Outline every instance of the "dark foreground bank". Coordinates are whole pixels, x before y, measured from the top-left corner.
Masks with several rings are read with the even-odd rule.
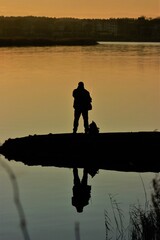
[[[36,135],[6,140],[0,148],[0,154],[4,155],[9,160],[13,160],[20,161],[28,165],[38,165],[47,166],[66,167],[71,168],[75,167],[82,168],[89,167],[87,168],[126,171],[134,171],[143,172],[147,171],[156,172],[160,172],[160,162],[159,158],[160,154],[160,132],[116,132],[114,133],[99,133],[96,135],[85,134],[81,133],[75,134],[68,133],[60,134]]]

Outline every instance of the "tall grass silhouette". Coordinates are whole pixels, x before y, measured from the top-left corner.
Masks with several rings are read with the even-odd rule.
[[[119,207],[119,205],[115,199],[110,195],[109,196],[111,204],[113,215],[114,223],[115,227],[113,227],[113,222],[112,224],[111,219],[108,213],[109,212],[105,210],[105,216],[106,236],[106,240],[142,240],[160,240],[160,177],[158,173],[152,181],[152,186],[153,188],[151,194],[151,201],[149,201],[148,202],[144,184],[142,179],[141,178],[145,194],[145,204],[144,209],[139,203],[138,206],[135,205],[130,209],[129,214],[130,220],[127,228],[124,227],[123,220],[124,222],[123,213],[122,211]]]
[[[11,167],[4,161],[0,158],[0,164],[4,169],[7,173],[11,182],[13,191],[13,197],[15,205],[16,206],[19,217],[20,223],[20,227],[22,231],[23,236],[25,240],[30,240],[30,237],[28,232],[27,227],[26,219],[24,211],[20,198],[20,194],[18,185],[17,181],[16,176],[13,171]]]

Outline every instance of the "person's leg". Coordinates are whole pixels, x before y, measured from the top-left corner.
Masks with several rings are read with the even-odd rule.
[[[88,177],[88,173],[86,169],[84,167],[83,172],[83,176],[81,182],[81,183],[83,186],[87,186]]]
[[[81,115],[81,111],[80,111],[76,109],[75,108],[74,114],[74,118],[73,129],[73,133],[76,133],[78,128],[80,115]]]
[[[78,169],[77,168],[73,168],[73,173],[74,179],[73,183],[74,181],[74,186],[80,185],[80,180],[78,174]]]
[[[88,133],[89,126],[88,117],[88,110],[86,110],[82,112],[83,119],[84,121],[84,125],[85,133]]]

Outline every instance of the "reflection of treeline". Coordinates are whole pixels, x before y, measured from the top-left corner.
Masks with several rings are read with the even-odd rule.
[[[102,19],[87,19],[65,18],[59,18],[37,17],[32,16],[20,17],[8,17],[0,16],[0,39],[9,39],[46,39],[50,40],[75,39],[93,39],[97,41],[139,41],[160,42],[160,18],[148,19],[144,17],[140,17],[136,19],[132,18]]]

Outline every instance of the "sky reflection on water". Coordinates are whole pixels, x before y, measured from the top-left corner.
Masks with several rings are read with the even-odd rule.
[[[12,168],[16,176],[19,187],[21,201],[26,215],[27,223],[31,239],[49,239],[52,237],[55,239],[62,239],[65,237],[68,239],[75,239],[74,230],[75,222],[79,222],[80,225],[81,239],[105,239],[104,211],[107,210],[112,217],[111,203],[108,196],[111,195],[120,203],[120,206],[125,216],[125,222],[128,223],[128,214],[130,206],[139,202],[143,205],[145,202],[145,196],[141,178],[143,179],[148,196],[148,200],[150,200],[151,187],[151,182],[156,173],[127,173],[121,172],[100,170],[93,178],[90,175],[88,179],[88,184],[91,185],[91,198],[88,205],[87,205],[82,213],[77,213],[76,209],[72,205],[72,200],[73,174],[72,169],[67,169],[61,168],[36,166],[30,167],[14,161],[7,162]],[[0,235],[5,240],[12,235],[12,239],[22,239],[17,211],[13,201],[13,194],[10,180],[4,169],[1,168],[0,173],[1,182],[0,187],[2,193],[0,199],[0,209],[1,215],[0,219],[1,225]],[[79,175],[82,176],[83,171],[79,168]]]

